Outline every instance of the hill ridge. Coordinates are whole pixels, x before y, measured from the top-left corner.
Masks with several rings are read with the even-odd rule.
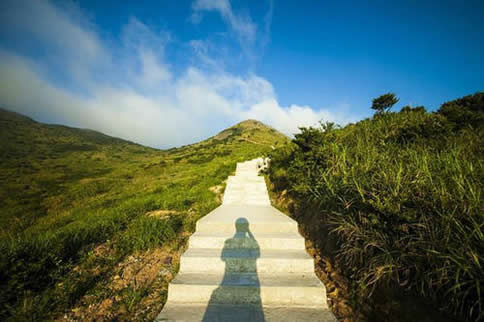
[[[26,121],[41,126],[59,128],[65,129],[69,131],[78,131],[81,133],[87,133],[94,134],[116,140],[123,141],[127,143],[161,151],[167,151],[197,145],[213,139],[218,140],[222,140],[226,137],[232,134],[238,135],[243,134],[236,129],[241,129],[242,131],[249,131],[257,129],[265,129],[281,139],[281,142],[290,139],[288,137],[274,128],[260,121],[253,119],[246,119],[220,131],[214,135],[196,142],[176,147],[161,149],[152,147],[126,139],[107,134],[101,131],[88,128],[77,127],[54,123],[48,123],[40,122],[31,117],[15,111],[0,107],[0,122],[4,123],[11,121]],[[254,144],[263,143],[261,142],[256,142],[252,140]]]

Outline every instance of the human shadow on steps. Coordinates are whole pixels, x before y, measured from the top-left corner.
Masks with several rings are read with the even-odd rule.
[[[225,240],[221,258],[225,263],[225,271],[223,279],[219,287],[213,291],[205,313],[203,319],[204,322],[222,321],[255,321],[260,322],[265,321],[262,303],[260,293],[260,284],[257,272],[257,260],[260,256],[260,248],[249,227],[249,221],[245,218],[238,218],[235,223],[236,232],[233,237]]]

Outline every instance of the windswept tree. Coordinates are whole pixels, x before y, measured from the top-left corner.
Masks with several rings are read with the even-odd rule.
[[[390,93],[384,94],[372,100],[372,104],[371,108],[377,111],[377,113],[382,113],[388,110],[400,100],[398,99],[394,93],[388,92]]]

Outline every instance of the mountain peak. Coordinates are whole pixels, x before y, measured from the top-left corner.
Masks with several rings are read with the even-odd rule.
[[[274,145],[276,141],[277,142],[283,143],[289,139],[286,136],[273,128],[257,120],[252,119],[248,119],[240,122],[222,131],[213,137],[213,139],[218,140],[239,140],[246,141],[258,144]]]
[[[254,127],[259,127],[261,126],[270,127],[257,120],[253,119],[248,119],[243,121],[242,121],[233,126],[234,127],[245,127],[249,128]]]

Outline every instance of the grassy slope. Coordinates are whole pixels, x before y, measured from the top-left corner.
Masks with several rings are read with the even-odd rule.
[[[113,277],[117,267],[133,254],[138,254],[160,248],[180,249],[182,236],[193,228],[194,222],[219,204],[214,187],[220,186],[235,167],[236,162],[257,157],[286,142],[288,138],[257,121],[246,121],[226,130],[214,137],[196,144],[163,151],[149,148],[92,131],[38,123],[16,113],[0,110],[1,165],[0,173],[0,318],[37,319],[57,316],[91,294],[91,303],[115,296],[118,300],[118,313],[109,312],[106,316],[131,319],[136,314],[137,306],[149,293],[149,285],[106,291],[106,281]],[[151,317],[159,307],[160,303],[151,310],[140,315],[140,319]],[[158,210],[163,216],[147,216],[148,212]]]
[[[356,310],[365,309],[373,321],[435,320],[429,316],[428,306],[418,312],[414,296],[407,311],[398,309],[405,301],[395,299],[417,294],[462,319],[477,320],[484,318],[482,302],[484,251],[484,203],[483,199],[484,169],[484,92],[444,104],[438,113],[426,113],[422,108],[406,109],[399,113],[382,114],[339,129],[326,126],[320,129],[306,129],[287,146],[272,153],[269,176],[276,192],[293,200],[292,213],[319,250],[319,255],[338,268],[349,284],[344,290],[353,290],[352,300]],[[368,309],[369,295],[375,300],[375,307]]]

